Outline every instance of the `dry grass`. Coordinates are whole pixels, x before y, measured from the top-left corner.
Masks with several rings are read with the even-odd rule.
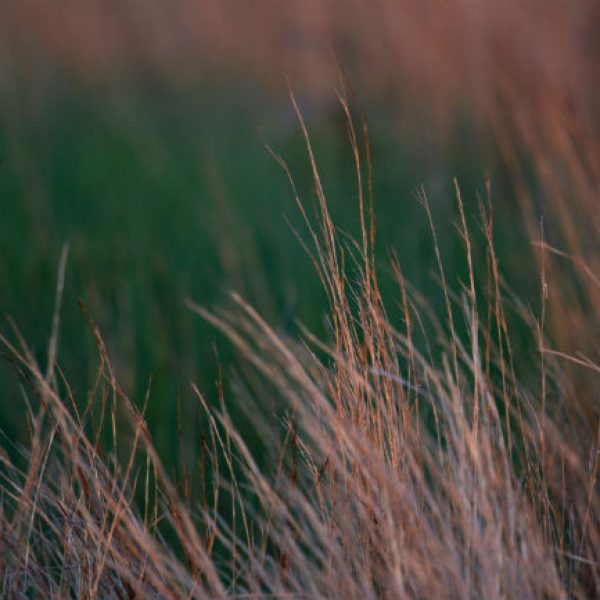
[[[356,242],[340,237],[331,219],[308,133],[300,117],[312,167],[320,218],[316,225],[307,217],[307,248],[329,298],[329,339],[321,341],[306,333],[300,342],[272,329],[251,306],[234,294],[229,308],[213,312],[188,304],[222,331],[284,407],[284,435],[276,449],[277,461],[273,470],[260,466],[224,408],[210,408],[200,390],[195,388],[210,434],[198,442],[197,461],[205,487],[196,502],[186,486],[173,483],[155,451],[142,412],[118,384],[100,333],[90,318],[100,354],[99,372],[86,399],[74,399],[56,363],[56,336],[66,253],[61,262],[56,315],[44,371],[17,332],[1,341],[23,380],[23,396],[31,427],[31,443],[14,462],[3,452],[0,545],[3,597],[92,598],[463,598],[593,598],[600,592],[596,421],[588,416],[594,411],[566,363],[582,362],[595,379],[600,367],[586,358],[549,351],[545,336],[547,270],[543,268],[539,317],[506,295],[494,247],[490,203],[480,202],[480,236],[471,234],[458,183],[456,189],[458,231],[463,241],[468,278],[457,291],[450,288],[426,195],[418,196],[431,223],[446,314],[444,322],[437,321],[422,298],[404,280],[400,264],[391,260],[399,291],[392,310],[401,314],[402,328],[393,327],[380,293],[373,251],[375,231],[367,128],[357,131],[342,96],[356,167],[362,237]],[[518,381],[510,337],[508,312],[527,322],[531,335],[527,382]],[[267,444],[276,442],[280,422],[240,394]],[[485,254],[488,270],[480,277],[473,268],[475,253]],[[126,449],[118,430],[125,426],[130,433]]]
[[[210,434],[198,442],[197,462],[204,485],[199,501],[171,480],[154,449],[140,409],[118,384],[101,336],[93,324],[100,355],[98,374],[86,398],[74,398],[56,363],[57,317],[44,370],[16,331],[1,342],[21,375],[31,432],[29,447],[1,455],[0,564],[3,597],[216,598],[595,598],[600,595],[600,529],[598,521],[598,378],[600,371],[600,221],[597,210],[600,169],[597,9],[589,2],[536,1],[475,4],[458,0],[451,2],[380,2],[376,11],[354,2],[344,15],[311,2],[301,18],[292,10],[250,33],[253,65],[277,55],[284,63],[300,49],[327,46],[332,40],[358,81],[386,95],[390,86],[410,92],[444,123],[466,96],[478,110],[475,118],[500,151],[533,241],[540,271],[540,306],[533,312],[507,291],[494,247],[491,200],[482,200],[475,236],[456,184],[458,234],[463,239],[468,278],[457,290],[446,276],[426,195],[418,195],[431,224],[446,314],[442,323],[403,278],[400,264],[392,259],[399,294],[383,303],[375,264],[370,155],[365,133],[356,129],[342,97],[355,158],[362,235],[356,243],[340,236],[332,221],[304,123],[320,217],[316,225],[307,216],[308,250],[329,298],[329,339],[319,341],[306,332],[301,342],[271,328],[250,305],[234,295],[229,308],[213,312],[189,304],[225,334],[268,392],[284,403],[284,435],[274,452],[278,458],[272,470],[259,464],[222,405],[215,410],[196,389]],[[122,16],[90,1],[96,12],[69,7],[59,22],[68,30],[100,32],[88,23],[92,13],[112,35],[86,38],[90,53],[82,55],[75,36],[57,35],[50,9],[30,0],[4,9],[16,49],[23,23],[35,23],[42,46],[86,72],[145,52],[126,47]],[[193,2],[172,12],[173,29],[155,29],[163,14],[143,12],[140,28],[163,40],[152,60],[180,66],[181,53],[193,55],[197,48],[168,42],[180,16],[192,33],[199,18]],[[248,41],[235,26],[248,27],[244,14],[229,22],[226,10],[211,15],[214,46],[233,57]],[[281,423],[240,393],[266,444],[275,444]],[[530,353],[514,355],[510,332],[515,318],[528,325]],[[552,246],[546,243],[538,214],[540,199],[553,227]],[[297,44],[282,53],[273,52],[290,26]],[[486,271],[476,272],[474,257],[485,256]],[[398,65],[398,75],[379,69],[371,65]],[[309,72],[315,62],[309,52],[303,63]],[[272,2],[263,2],[260,15],[273,10]],[[131,433],[124,449],[121,427]]]

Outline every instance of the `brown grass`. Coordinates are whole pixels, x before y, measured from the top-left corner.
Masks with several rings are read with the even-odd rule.
[[[318,225],[307,218],[307,248],[329,298],[329,338],[319,341],[307,332],[300,341],[273,329],[240,297],[232,296],[230,308],[213,312],[189,305],[227,335],[262,383],[260,390],[284,403],[284,434],[274,451],[278,459],[272,470],[259,464],[222,405],[215,410],[195,388],[210,433],[198,443],[198,467],[204,485],[199,501],[172,481],[154,449],[142,412],[119,386],[101,336],[94,325],[100,356],[98,374],[86,398],[74,398],[56,363],[57,317],[44,370],[15,330],[1,341],[20,374],[31,433],[29,446],[1,454],[0,563],[2,597],[177,598],[593,598],[600,596],[597,397],[600,356],[600,213],[597,208],[600,170],[597,10],[594,3],[539,0],[495,2],[351,2],[343,9],[312,1],[277,12],[269,1],[252,5],[256,22],[237,6],[223,3],[207,17],[198,3],[176,3],[167,23],[159,9],[145,9],[133,20],[130,6],[88,1],[61,9],[26,0],[2,7],[2,66],[50,60],[89,76],[146,66],[186,78],[200,54],[234,64],[244,48],[244,66],[267,78],[289,68],[298,79],[328,89],[328,77],[319,75],[325,48],[332,47],[359,87],[387,101],[422,104],[425,116],[449,127],[463,103],[502,157],[536,250],[540,276],[540,306],[534,312],[507,291],[494,245],[490,195],[480,202],[479,227],[474,235],[456,184],[458,230],[464,244],[468,278],[457,290],[447,279],[426,194],[418,194],[431,226],[446,313],[440,323],[392,259],[399,294],[383,303],[373,254],[374,234],[368,142],[355,127],[343,99],[356,166],[361,235],[356,243],[339,236],[331,217],[304,123],[320,216]],[[240,399],[268,444],[274,444],[281,424],[240,391]],[[510,332],[518,318],[528,326],[530,353],[514,355]],[[540,204],[553,228],[550,245],[539,220]],[[476,272],[474,257],[484,255],[487,271]],[[128,446],[123,448],[122,428],[129,430]]]
[[[487,598],[593,598],[600,592],[596,421],[590,421],[591,406],[567,365],[576,361],[597,378],[599,368],[593,360],[548,349],[545,333],[547,262],[543,263],[541,288],[542,308],[538,317],[505,293],[494,245],[490,203],[481,200],[479,223],[483,236],[473,236],[456,183],[458,233],[463,239],[468,278],[457,291],[449,286],[427,197],[419,195],[432,230],[446,311],[446,321],[438,323],[421,297],[404,280],[399,262],[391,260],[399,288],[395,304],[383,304],[372,250],[375,233],[367,129],[357,130],[342,96],[356,167],[362,237],[356,242],[340,237],[330,216],[307,129],[300,117],[311,163],[320,218],[316,224],[306,217],[306,246],[329,298],[329,339],[322,341],[307,332],[300,341],[274,330],[240,296],[232,295],[230,308],[211,312],[189,302],[189,306],[223,332],[264,383],[265,394],[276,395],[284,406],[284,433],[275,451],[278,458],[273,470],[260,465],[224,408],[210,408],[201,391],[194,387],[210,433],[198,443],[197,463],[205,486],[199,500],[172,481],[154,448],[140,408],[131,401],[116,379],[102,337],[89,315],[100,355],[99,371],[86,400],[74,398],[56,363],[56,336],[66,253],[61,261],[56,310],[46,369],[42,369],[16,330],[1,341],[23,380],[23,395],[31,427],[31,442],[16,461],[2,453],[0,564],[3,597],[92,598]],[[518,358],[527,361],[528,382],[517,380],[507,314],[516,314],[531,331],[530,355]],[[280,424],[265,412],[260,399],[239,395],[268,444],[275,442]],[[481,279],[473,268],[475,252],[485,254],[488,270]],[[130,432],[127,448],[122,448],[122,427]],[[582,273],[591,276],[584,263],[576,262]]]

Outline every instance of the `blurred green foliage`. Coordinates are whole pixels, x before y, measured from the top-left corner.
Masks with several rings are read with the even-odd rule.
[[[92,90],[70,84],[37,98],[17,86],[3,90],[0,130],[0,315],[11,315],[43,364],[50,330],[57,266],[62,244],[69,243],[70,253],[62,312],[59,362],[75,392],[82,395],[89,386],[98,360],[94,340],[76,301],[80,297],[99,324],[125,389],[141,404],[150,375],[154,382],[147,415],[160,452],[173,457],[177,449],[177,407],[180,403],[186,427],[194,429],[197,410],[189,385],[194,380],[214,399],[218,361],[224,365],[226,377],[235,359],[224,343],[215,356],[216,333],[183,305],[186,296],[207,307],[223,302],[229,289],[239,291],[276,325],[296,332],[296,319],[322,335],[326,301],[317,276],[294,231],[306,238],[306,231],[284,172],[265,148],[266,142],[287,161],[310,215],[316,203],[305,145],[288,101],[275,100],[246,86],[218,85],[177,92],[148,87],[132,90]],[[460,143],[437,147],[435,139],[408,133],[381,108],[365,106],[369,116],[375,184],[379,260],[392,318],[401,319],[386,259],[389,249],[397,250],[408,278],[441,311],[441,300],[435,280],[431,239],[425,217],[413,194],[422,183],[430,197],[452,286],[464,273],[464,252],[451,222],[456,220],[452,176],[460,179],[472,224],[476,216],[475,191],[484,192],[484,176],[500,172],[483,147]],[[332,214],[340,229],[358,236],[357,183],[342,110],[335,103],[307,110],[306,116]],[[26,422],[13,367],[0,365],[0,424],[13,440],[26,435]],[[516,225],[515,206],[501,202],[500,219]]]

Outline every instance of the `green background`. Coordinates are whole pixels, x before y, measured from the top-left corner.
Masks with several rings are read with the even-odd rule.
[[[273,325],[297,336],[297,321],[323,336],[327,305],[319,280],[294,232],[308,237],[286,175],[264,146],[268,144],[287,161],[310,215],[316,206],[306,148],[286,93],[273,94],[247,83],[220,81],[179,89],[153,84],[120,85],[92,88],[65,78],[42,90],[16,78],[3,82],[0,135],[0,316],[11,316],[41,362],[45,365],[59,255],[65,242],[70,248],[60,334],[59,363],[79,399],[91,385],[98,358],[95,342],[76,300],[82,299],[102,330],[123,388],[141,405],[150,375],[153,382],[147,417],[160,452],[174,464],[178,447],[177,416],[179,404],[190,441],[201,422],[189,383],[194,380],[213,402],[220,364],[227,384],[237,363],[228,343],[183,304],[186,296],[209,308],[226,302],[228,290],[240,291]],[[415,194],[422,184],[430,196],[450,283],[454,288],[465,273],[464,251],[452,222],[458,221],[451,178],[457,176],[463,191],[469,220],[477,237],[476,193],[485,195],[485,176],[492,177],[496,208],[497,239],[504,266],[513,259],[511,284],[533,297],[537,286],[519,259],[527,243],[519,227],[519,214],[493,143],[479,134],[467,104],[445,141],[417,112],[367,101],[354,108],[365,111],[369,119],[375,181],[378,264],[392,322],[401,321],[400,301],[387,264],[390,250],[397,251],[407,277],[441,315],[442,305],[437,283],[431,235]],[[320,102],[299,92],[299,103],[309,128],[333,217],[342,232],[359,235],[357,185],[343,112],[337,102]],[[27,423],[15,368],[4,362],[0,367],[0,424],[11,440],[26,440]],[[227,394],[231,411],[236,414],[235,396]],[[11,332],[6,319],[1,331]]]

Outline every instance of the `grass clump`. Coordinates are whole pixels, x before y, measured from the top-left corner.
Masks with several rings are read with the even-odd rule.
[[[306,128],[300,118],[308,150],[320,216],[315,224],[298,201],[308,232],[305,244],[328,298],[327,337],[319,340],[306,330],[299,340],[271,327],[252,306],[235,293],[227,306],[211,312],[188,301],[189,307],[224,333],[239,354],[248,375],[238,383],[237,396],[273,460],[259,460],[229,416],[222,388],[220,407],[210,406],[199,387],[193,386],[207,430],[195,447],[201,491],[192,490],[184,472],[176,484],[159,457],[144,419],[148,397],[139,407],[119,384],[101,333],[89,317],[99,352],[99,369],[86,399],[75,399],[56,361],[57,317],[44,370],[17,333],[1,339],[7,355],[21,375],[30,428],[30,445],[2,455],[0,552],[3,597],[163,598],[591,598],[600,593],[596,423],[588,417],[593,408],[581,399],[570,363],[579,362],[595,377],[599,369],[592,361],[551,350],[545,333],[547,271],[542,270],[539,317],[507,291],[494,246],[491,204],[480,201],[479,235],[472,234],[458,184],[456,188],[458,232],[463,243],[467,277],[456,291],[447,279],[427,196],[419,194],[433,234],[445,317],[440,323],[426,301],[405,281],[399,260],[391,259],[398,295],[383,302],[373,250],[375,235],[370,154],[367,138],[357,131],[343,99],[356,170],[361,234],[357,242],[339,233],[332,220]],[[524,322],[530,333],[529,352],[514,353],[510,333],[513,320]],[[277,412],[267,411],[265,398],[276,398]],[[482,256],[487,268],[480,272],[474,267]],[[528,361],[524,379],[518,361]],[[553,251],[542,244],[542,256]]]

